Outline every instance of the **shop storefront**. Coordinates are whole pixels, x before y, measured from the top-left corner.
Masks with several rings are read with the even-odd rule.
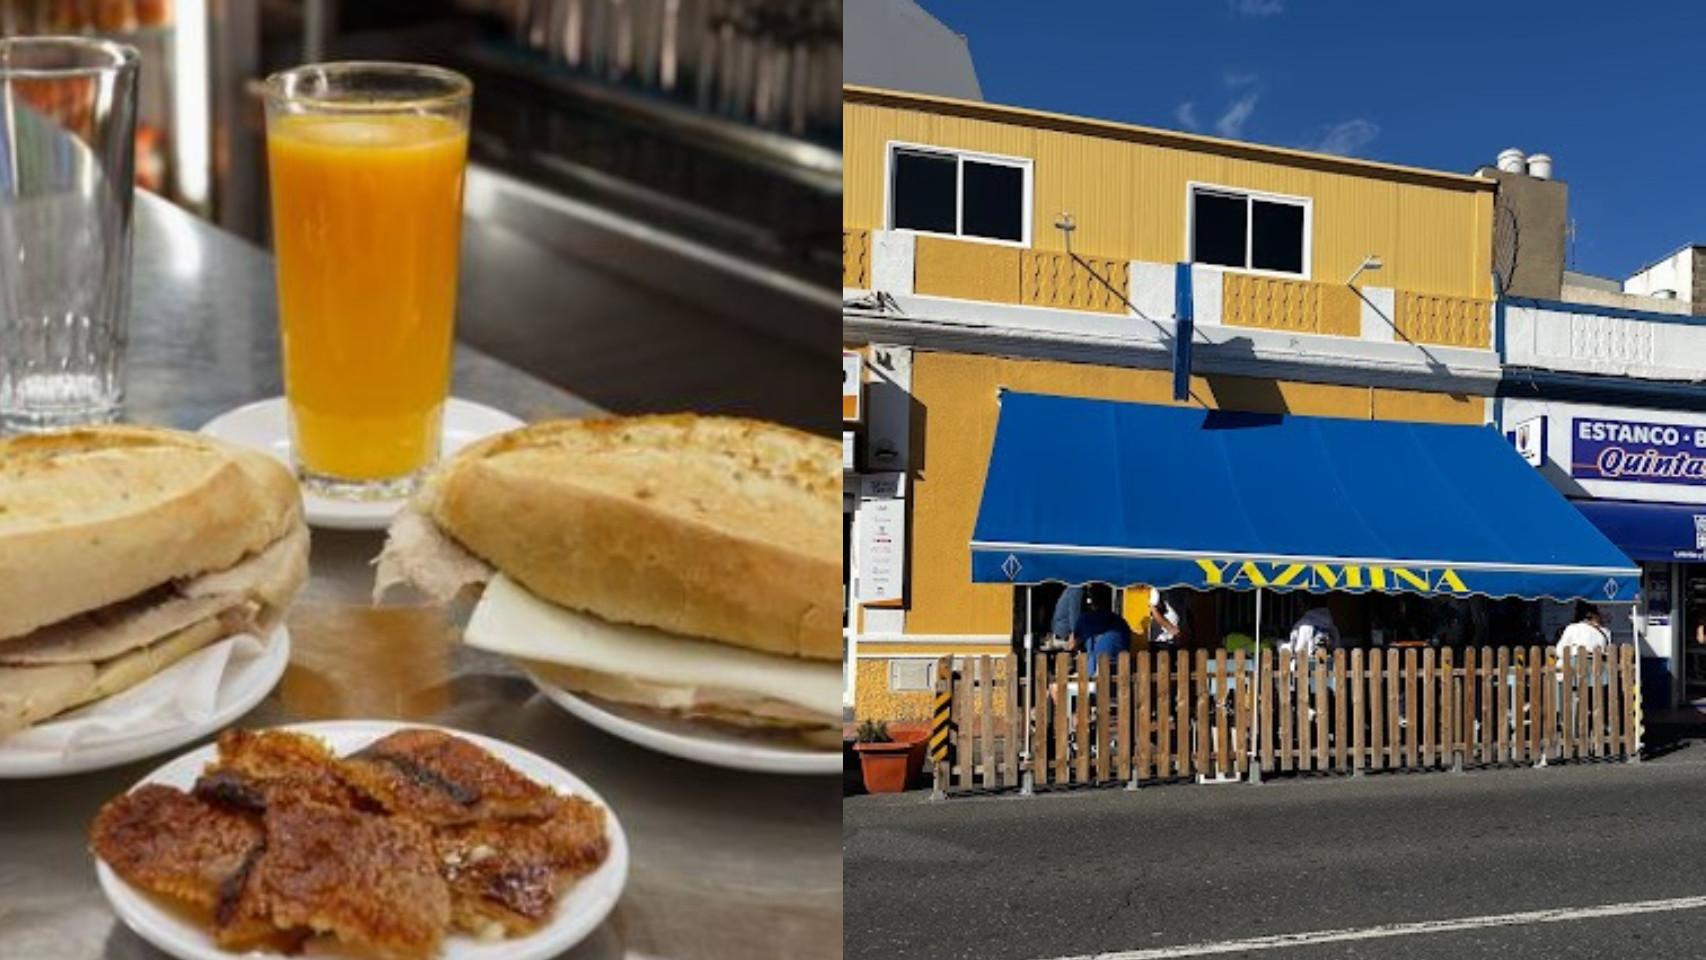
[[[971,580],[984,583],[1100,582],[1186,589],[1350,594],[1400,594],[1444,598],[1553,598],[1625,606],[1637,596],[1640,572],[1594,525],[1522,466],[1489,430],[1474,427],[1228,412],[1011,392],[1002,394],[1000,415],[971,543]],[[1047,455],[1065,443],[1077,452],[1073,471],[1046,470]],[[1148,450],[1170,450],[1171,465],[1156,464]],[[1454,483],[1462,475],[1476,478],[1469,489]]]
[[[1614,634],[1632,636],[1641,650],[1643,694],[1650,709],[1706,700],[1706,414],[1506,398],[1500,404],[1498,423],[1523,456],[1613,542],[1643,568],[1640,595],[1629,616],[1612,621]]]

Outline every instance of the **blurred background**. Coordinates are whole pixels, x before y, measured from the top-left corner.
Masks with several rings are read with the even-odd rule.
[[[136,45],[143,54],[137,146],[138,184],[258,245],[269,243],[261,83],[270,72],[304,62],[357,59],[407,60],[448,66],[470,76],[475,85],[458,335],[476,347],[618,412],[685,409],[767,417],[826,434],[832,431],[820,384],[839,341],[838,285],[841,190],[841,13],[839,0],[0,0],[0,34],[99,34]]]

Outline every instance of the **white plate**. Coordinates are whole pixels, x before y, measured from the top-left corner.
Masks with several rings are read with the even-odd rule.
[[[28,735],[37,731],[51,731],[54,726],[75,722],[101,705],[101,701],[43,723],[16,736],[0,739],[0,779],[52,777],[114,767],[175,749],[225,727],[252,709],[274,688],[287,668],[291,647],[288,631],[281,625],[270,635],[260,655],[227,667],[221,677],[214,712],[201,722],[128,731],[81,742],[69,755],[58,749],[29,748]],[[118,695],[146,696],[148,685],[174,682],[163,672]]]
[[[627,881],[630,848],[616,815],[598,794],[572,773],[535,754],[495,739],[438,727],[477,744],[532,779],[595,802],[606,809],[610,848],[605,862],[560,897],[553,920],[529,936],[487,942],[457,933],[447,937],[438,956],[443,960],[545,960],[567,950],[593,932],[615,906]],[[118,916],[130,929],[156,947],[181,960],[286,960],[283,954],[255,950],[239,954],[218,948],[210,931],[173,908],[128,884],[97,858],[98,881]],[[335,721],[295,725],[282,728],[321,737],[341,757],[397,730],[429,726],[381,721]],[[216,757],[217,745],[210,744],[181,756],[154,771],[136,785],[155,783],[189,789],[205,765]],[[317,938],[307,955],[329,957],[352,956],[330,938]]]
[[[263,451],[290,465],[290,444],[285,399],[276,397],[229,410],[204,424],[198,432],[221,440]],[[405,503],[404,499],[361,501],[333,500],[304,492],[304,510],[307,521],[313,527],[353,530],[384,530]],[[521,419],[488,406],[453,397],[446,402],[442,426],[441,457],[447,457],[476,440],[523,426]]]
[[[528,676],[545,696],[578,718],[613,735],[649,749],[696,762],[733,769],[776,774],[811,775],[839,774],[842,770],[842,755],[836,752],[773,745],[691,721],[680,720],[640,708],[631,708],[574,694],[528,671]]]

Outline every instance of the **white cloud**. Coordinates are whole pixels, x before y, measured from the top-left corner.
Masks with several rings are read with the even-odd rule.
[[[1186,129],[1194,131],[1201,129],[1200,121],[1197,115],[1194,101],[1186,101],[1181,103],[1175,108],[1174,115],[1177,122]]]
[[[1229,70],[1223,73],[1223,80],[1226,86],[1230,89],[1255,85],[1260,80],[1259,75],[1253,72],[1238,72]]]
[[[1260,17],[1275,15],[1283,12],[1284,8],[1283,0],[1228,0],[1228,6],[1235,13],[1243,16]]]
[[[1220,136],[1231,139],[1240,137],[1245,126],[1254,110],[1260,95],[1258,91],[1253,90],[1231,102],[1215,122],[1215,130]]]
[[[1379,125],[1363,118],[1356,118],[1334,124],[1326,128],[1322,137],[1308,148],[1318,151],[1346,156],[1355,156],[1381,133]]]

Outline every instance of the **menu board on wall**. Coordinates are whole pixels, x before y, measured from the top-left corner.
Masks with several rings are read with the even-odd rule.
[[[857,601],[869,605],[898,605],[903,597],[906,542],[903,473],[888,473],[862,477],[861,503],[858,514],[859,540],[857,587]]]

